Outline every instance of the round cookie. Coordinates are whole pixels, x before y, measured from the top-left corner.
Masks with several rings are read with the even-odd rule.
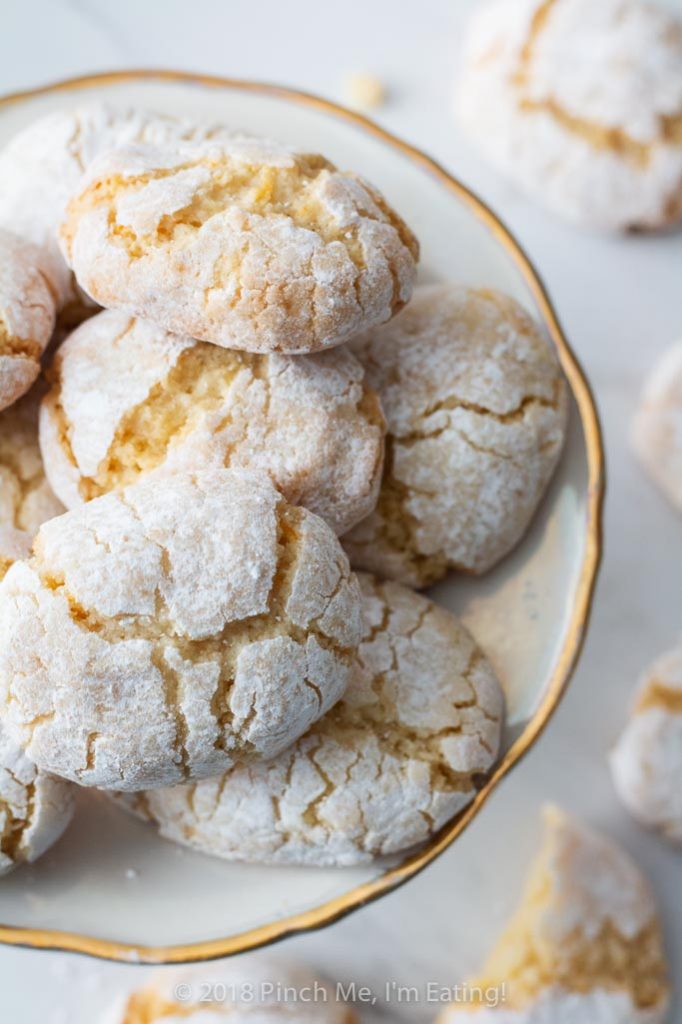
[[[95,500],[42,526],[30,562],[14,564],[0,585],[0,719],[38,767],[85,785],[133,790],[218,774],[239,761],[274,757],[289,746],[343,695],[360,635],[361,602],[358,585],[334,534],[317,516],[287,504],[264,476],[219,469],[147,478],[135,485]]]
[[[343,533],[369,514],[377,502],[382,469],[385,425],[377,396],[364,385],[362,367],[346,348],[300,357],[243,353],[173,335],[145,321],[140,321],[118,311],[105,311],[83,324],[59,349],[52,370],[54,386],[44,401],[41,417],[41,446],[51,484],[68,508],[131,483],[156,467],[237,466],[265,471],[291,504],[302,505],[320,516],[338,533]]]
[[[37,389],[0,414],[0,531],[21,531],[31,539],[43,522],[61,514],[64,510],[47,483],[38,443],[38,415],[41,390]]]
[[[427,586],[453,568],[478,574],[488,570],[515,546],[526,530],[556,466],[563,445],[567,411],[567,390],[555,358],[532,319],[515,301],[499,293],[450,285],[437,285],[419,289],[409,307],[391,324],[360,337],[350,345],[365,367],[368,384],[379,393],[388,424],[384,475],[377,509],[343,539],[353,565],[414,586]]]
[[[633,445],[642,465],[663,493],[681,513],[682,511],[682,341],[670,347],[657,361],[646,381],[633,425]]]
[[[164,145],[182,139],[219,137],[228,133],[226,129],[210,125],[205,126],[143,110],[113,107],[103,103],[92,103],[73,109],[58,111],[38,119],[12,138],[0,153],[0,224],[41,247],[47,272],[61,309],[79,300],[73,276],[64,261],[57,243],[57,229],[69,198],[76,189],[85,170],[98,154],[118,145],[142,142]]]
[[[643,680],[633,708],[632,717],[611,754],[610,763],[615,788],[625,806],[644,825],[658,829],[673,842],[682,843],[682,646],[657,659]]]
[[[484,5],[474,14],[466,37],[455,106],[461,124],[485,155],[532,197],[570,221],[591,228],[614,230],[660,228],[682,219],[682,22],[673,12],[641,0],[498,0]]]
[[[55,303],[40,266],[41,258],[40,250],[11,233],[0,228],[0,410],[7,408],[30,390],[40,373],[41,357],[50,340],[55,322]]]
[[[0,724],[0,877],[20,865],[35,861],[61,836],[71,819],[74,807],[72,788],[69,784],[38,770],[11,739]],[[0,561],[0,578],[2,573]]]
[[[490,770],[498,754],[504,699],[492,669],[471,636],[451,613],[408,589],[361,574],[365,632],[358,652],[359,666],[343,699],[294,746],[272,762],[232,769],[220,779],[120,799],[128,809],[156,823],[163,836],[225,859],[267,863],[346,866],[403,850],[424,841],[471,801],[476,794],[478,777]]]
[[[173,332],[234,349],[256,352],[308,353],[338,345],[365,328],[386,321],[411,298],[419,247],[411,232],[370,184],[340,172],[321,156],[299,153],[269,140],[237,137],[227,141],[169,147],[131,146],[108,152],[93,162],[67,209],[60,231],[61,247],[81,286],[102,306],[119,309],[159,324]]]
[[[197,1021],[201,1024],[219,1024],[228,1020],[232,1024],[356,1024],[357,1018],[352,1008],[340,999],[334,986],[305,967],[288,961],[248,957],[184,969],[159,972],[143,987],[121,999],[121,1005],[112,1008],[102,1024],[172,1024],[179,1020]]]
[[[533,865],[518,910],[492,949],[482,975],[460,987],[471,995],[447,1007],[439,1016],[438,1024],[653,1024],[665,1024],[669,997],[668,973],[656,905],[649,884],[633,861],[610,841],[570,819],[555,807],[547,810],[544,843]]]

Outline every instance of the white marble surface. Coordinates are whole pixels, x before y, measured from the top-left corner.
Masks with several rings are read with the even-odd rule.
[[[401,891],[324,932],[290,941],[285,952],[311,960],[335,977],[370,985],[379,998],[372,1012],[427,1022],[437,1009],[426,1002],[381,1005],[385,981],[421,986],[431,979],[452,985],[477,966],[488,943],[514,903],[523,869],[536,841],[539,807],[549,798],[610,831],[630,850],[651,877],[661,900],[673,973],[682,988],[682,856],[633,824],[615,801],[604,757],[620,726],[638,672],[682,630],[682,523],[641,475],[628,450],[628,427],[642,377],[657,352],[682,334],[682,231],[664,237],[615,239],[580,234],[546,216],[488,170],[458,135],[449,112],[458,36],[474,0],[434,0],[397,4],[392,0],[347,0],[344,5],[308,0],[163,0],[36,0],[32,3],[11,2],[3,6],[0,91],[7,92],[87,71],[146,66],[171,67],[282,82],[342,100],[345,74],[362,69],[378,74],[390,89],[390,103],[376,115],[379,121],[441,160],[501,213],[540,268],[569,336],[594,385],[605,426],[609,466],[605,561],[587,648],[567,697],[540,744],[504,784],[472,828],[437,864]],[[0,948],[0,1019],[17,1024],[94,1024],[104,1003],[122,986],[145,979],[147,969],[95,964],[73,956]],[[455,962],[452,949],[468,950]]]

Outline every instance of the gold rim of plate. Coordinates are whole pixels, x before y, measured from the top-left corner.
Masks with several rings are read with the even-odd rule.
[[[74,952],[108,960],[146,964],[166,964],[203,961],[235,955],[280,941],[290,936],[326,927],[408,882],[444,852],[475,817],[498,784],[536,742],[560,702],[577,663],[585,639],[602,552],[602,514],[605,486],[605,465],[601,429],[591,389],[581,367],[566,338],[541,279],[526,253],[500,220],[482,200],[427,155],[361,115],[316,95],[276,85],[179,71],[143,69],[87,75],[0,97],[0,109],[37,96],[129,81],[154,80],[240,90],[274,97],[324,112],[353,125],[399,151],[467,205],[511,256],[532,292],[554,344],[578,408],[585,439],[588,464],[586,547],[573,609],[564,644],[540,705],[520,736],[507,751],[473,801],[426,844],[398,866],[386,871],[383,875],[313,909],[230,936],[186,945],[143,946],[61,931],[0,925],[0,944]]]

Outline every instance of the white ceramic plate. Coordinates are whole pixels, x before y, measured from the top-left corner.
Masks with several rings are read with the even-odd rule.
[[[83,792],[76,820],[62,841],[33,867],[15,872],[0,883],[0,941],[69,949],[111,958],[163,962],[226,955],[331,921],[406,881],[442,851],[478,813],[491,789],[537,738],[560,698],[581,647],[599,558],[603,459],[598,422],[588,388],[534,270],[504,228],[484,206],[430,160],[363,119],[319,99],[271,87],[155,72],[98,76],[9,98],[0,104],[0,144],[37,117],[55,109],[97,99],[223,121],[238,130],[269,135],[325,154],[341,167],[360,172],[377,185],[417,233],[422,245],[421,280],[457,280],[468,284],[500,288],[517,298],[545,324],[548,340],[556,346],[573,394],[568,442],[556,478],[523,544],[493,572],[479,580],[453,576],[433,590],[435,598],[461,615],[493,661],[506,690],[509,716],[503,757],[497,772],[472,805],[427,846],[400,861],[344,870],[291,869],[229,864],[187,851],[158,838],[152,829],[125,816],[96,794]]]

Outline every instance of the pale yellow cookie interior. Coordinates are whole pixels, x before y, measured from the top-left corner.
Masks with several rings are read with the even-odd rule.
[[[380,485],[385,424],[378,397],[364,384],[361,364],[346,350],[295,357],[239,352],[176,336],[112,310],[99,315],[66,340],[51,370],[52,388],[43,405],[40,439],[53,487],[69,507],[122,488],[158,467],[213,465],[250,468],[265,471],[288,500],[320,515],[338,533],[344,533],[373,509]],[[97,409],[90,400],[93,388],[102,396]],[[133,394],[125,381],[134,379]]]
[[[546,810],[546,830],[543,845],[531,868],[518,909],[491,951],[481,975],[470,982],[470,987],[477,995],[505,984],[507,1009],[520,1009],[532,1004],[544,992],[555,987],[568,992],[585,994],[598,990],[628,992],[634,1005],[641,1011],[665,1004],[669,989],[660,925],[655,915],[634,935],[628,936],[619,929],[617,922],[605,916],[597,932],[587,931],[578,923],[564,935],[559,927],[555,932],[551,914],[564,912],[560,903],[553,907],[558,897],[553,873],[556,869],[557,835],[567,827],[564,815],[555,808]],[[598,873],[606,868],[596,860],[592,869]],[[590,870],[589,862],[583,861],[582,868]]]

